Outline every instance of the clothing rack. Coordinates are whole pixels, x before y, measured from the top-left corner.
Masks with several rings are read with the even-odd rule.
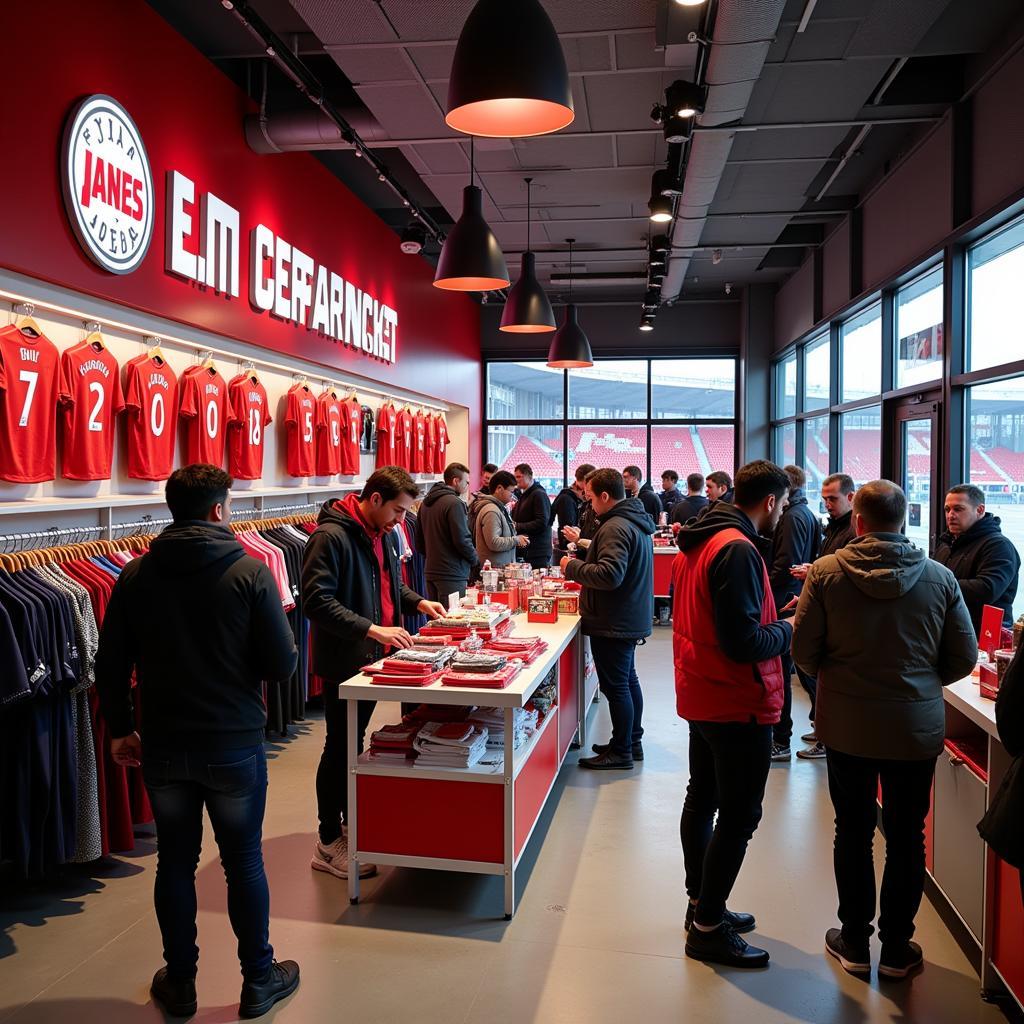
[[[53,547],[52,541],[66,539],[71,540],[73,544],[87,539],[94,534],[98,535],[103,532],[104,526],[89,526],[88,527],[52,528],[42,531],[12,534],[0,534],[0,554],[12,554],[25,551]],[[36,543],[40,541],[48,543]]]
[[[284,513],[288,514],[297,513],[306,510],[314,511],[321,507],[321,503],[313,502],[300,504],[276,506],[260,510],[263,514]],[[236,515],[233,511],[232,516]]]
[[[170,342],[196,354],[199,361],[208,356],[233,361],[252,369],[259,367],[292,375],[300,373],[294,366],[288,366],[260,358],[254,358],[168,334],[154,335],[153,330],[106,318],[101,321],[92,314],[43,300],[34,299],[5,290],[0,290],[0,299],[11,303],[12,314],[31,316],[39,309],[75,318],[98,326],[103,325],[138,337],[149,345],[154,338]],[[388,400],[412,403],[421,407],[448,413],[450,409],[449,405],[421,399],[415,396],[410,399],[366,385],[361,380],[337,385],[332,379],[331,384],[341,389],[347,387]],[[305,377],[321,379],[323,374],[304,375]]]
[[[162,527],[172,524],[174,519],[168,518],[156,519],[146,517],[137,521],[111,524],[111,532],[117,535],[112,539],[123,539],[142,535],[150,527],[158,526]]]

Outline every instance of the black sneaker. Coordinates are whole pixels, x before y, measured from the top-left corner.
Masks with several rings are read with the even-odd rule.
[[[734,913],[727,909],[724,914],[724,922],[730,925],[737,934],[744,934],[753,931],[757,925],[754,915],[743,913]],[[684,923],[684,931],[690,932],[694,916],[695,904],[688,902]]]
[[[768,951],[749,945],[728,923],[723,922],[718,928],[710,932],[705,932],[695,927],[689,931],[685,946],[685,952],[688,957],[702,962],[715,963],[727,966],[749,969],[767,967],[770,959]]]
[[[911,973],[923,966],[923,954],[920,946],[916,942],[909,941],[899,944],[883,944],[879,963],[878,972],[880,976],[892,979],[904,979]]]
[[[169,1015],[179,1017],[191,1017],[197,1013],[197,1000],[195,978],[175,979],[169,976],[167,967],[162,967],[154,976],[150,990],[152,995]]]
[[[871,970],[870,949],[866,940],[863,945],[851,943],[844,938],[840,928],[833,928],[826,931],[825,942],[826,951],[835,958],[848,973],[855,974],[870,974]]]
[[[243,1018],[254,1018],[264,1015],[278,1002],[292,994],[299,986],[299,966],[296,961],[289,960],[281,962],[274,961],[266,978],[261,981],[246,980],[243,984],[240,997],[239,1016]]]
[[[622,758],[607,750],[592,757],[580,758],[578,763],[580,767],[593,770],[633,770],[635,761],[631,758]]]
[[[771,750],[771,762],[791,762],[791,747],[773,743]]]
[[[638,742],[632,745],[632,757],[633,761],[644,761],[644,753],[642,744]],[[610,744],[594,744],[591,749],[597,754],[603,754],[609,750]]]

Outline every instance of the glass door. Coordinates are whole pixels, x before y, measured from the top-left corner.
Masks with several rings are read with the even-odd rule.
[[[933,550],[937,536],[943,496],[934,492],[939,483],[941,470],[941,448],[938,401],[907,405],[896,409],[894,439],[896,447],[894,463],[897,481],[906,492],[908,507],[905,534],[918,546],[927,552]]]

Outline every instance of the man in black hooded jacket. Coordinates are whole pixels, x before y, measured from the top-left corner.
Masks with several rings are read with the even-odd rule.
[[[240,1016],[259,1016],[298,987],[300,970],[294,961],[276,962],[269,941],[269,890],[262,858],[262,827],[267,793],[267,772],[263,741],[267,718],[261,682],[289,678],[298,656],[284,609],[284,597],[266,565],[246,553],[229,529],[231,476],[214,466],[197,464],[174,471],[166,485],[166,501],[174,521],[151,545],[148,553],[127,563],[116,582],[103,622],[94,670],[102,711],[112,737],[111,753],[118,765],[141,765],[157,828],[157,865],[154,897],[167,965],[154,976],[150,992],[172,1016],[192,1016],[197,1006],[195,979],[197,971],[195,870],[201,853],[204,805],[213,825],[227,881],[229,914],[243,973]],[[140,734],[135,732],[133,669],[142,698]]]
[[[521,494],[511,513],[518,533],[529,537],[529,543],[522,553],[522,558],[534,568],[550,567],[552,554],[551,513],[551,502],[542,484],[535,482],[532,468],[529,464],[521,463],[515,467],[514,474]]]
[[[627,498],[621,473],[612,469],[599,469],[588,475],[587,488],[600,523],[583,559],[562,558],[561,565],[567,579],[583,584],[580,606],[583,633],[588,636],[601,689],[607,698],[612,722],[611,743],[594,746],[596,757],[580,758],[579,766],[591,769],[633,769],[635,761],[644,758],[641,744],[643,696],[635,668],[636,645],[652,633],[653,603],[653,522],[638,498]]]
[[[976,633],[980,636],[983,607],[987,604],[1002,608],[1004,625],[1010,625],[1021,560],[1012,542],[1002,534],[999,518],[986,511],[983,492],[974,484],[958,484],[946,494],[944,509],[947,531],[941,535],[933,557],[952,571],[958,581]]]
[[[580,527],[580,517],[586,503],[586,477],[597,468],[589,464],[584,464],[577,467],[572,486],[564,488],[555,499],[551,506],[552,526],[557,522],[555,544],[563,556],[566,552],[567,539],[563,532],[566,527],[575,528]]]
[[[419,491],[405,469],[389,465],[372,473],[361,494],[325,503],[304,553],[302,576],[303,609],[312,626],[313,672],[324,679],[325,744],[316,779],[319,827],[311,868],[345,879],[348,875],[348,851],[344,820],[347,810],[347,762],[348,758],[346,704],[338,695],[338,686],[391,649],[411,647],[412,639],[401,625],[402,615],[420,613],[436,619],[445,608],[416,594],[404,583],[392,531],[403,521]],[[363,738],[376,702],[358,701],[358,750],[362,752]],[[376,871],[371,864],[359,864],[360,878]]]
[[[443,482],[435,483],[421,505],[416,528],[417,546],[425,556],[425,577],[429,597],[446,605],[450,594],[465,595],[471,573],[477,562],[475,542],[468,522],[468,508],[463,497],[469,489],[469,469],[460,463],[451,463],[444,470]]]

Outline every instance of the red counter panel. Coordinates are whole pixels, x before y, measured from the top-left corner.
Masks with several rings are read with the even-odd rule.
[[[653,561],[653,573],[654,595],[658,597],[668,597],[672,578],[672,567],[675,560],[671,554],[660,554],[656,552]]]
[[[532,752],[529,761],[515,781],[514,838],[514,850],[517,859],[525,845],[535,821],[539,815],[550,787],[559,769],[558,742],[559,722],[549,726]],[[502,787],[492,787],[499,790],[499,796]],[[551,713],[559,714],[557,709]]]
[[[1019,1001],[1024,1002],[1024,906],[1021,889],[1020,872],[1000,859],[995,858],[994,919],[992,961]]]
[[[559,763],[563,759],[575,735],[577,728],[577,710],[579,706],[580,667],[579,663],[581,638],[576,636],[560,656],[558,674],[558,702],[560,710],[558,728],[559,740],[558,747]]]

